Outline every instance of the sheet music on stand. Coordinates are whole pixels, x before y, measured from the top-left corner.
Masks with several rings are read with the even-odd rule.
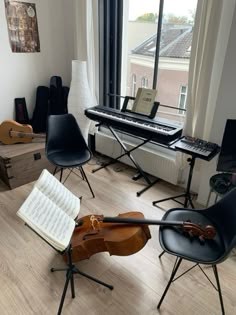
[[[68,246],[76,224],[75,220],[80,211],[80,199],[72,193],[50,173],[45,168],[37,181],[36,181],[32,190],[16,214],[29,226],[34,230],[43,238],[55,248],[59,251],[64,251]]]
[[[91,280],[112,290],[113,286],[108,284],[81,271],[73,264],[71,252],[72,252],[71,239],[74,230],[78,224],[76,221],[78,215],[80,211],[80,199],[71,192],[57,179],[45,169],[44,169],[35,184],[32,190],[17,212],[17,214],[31,230],[55,250],[61,254],[66,253],[68,261],[66,267],[60,268],[51,268],[51,272],[61,271],[65,271],[66,275],[66,278],[58,310],[57,315],[61,315],[69,282],[71,283],[71,288],[72,298],[75,298],[74,275],[78,274]]]
[[[126,96],[121,111],[124,112],[131,112],[135,114],[145,116],[149,118],[154,118],[156,115],[160,103],[155,101],[156,93],[157,95],[157,90],[144,88],[139,88],[136,97]]]

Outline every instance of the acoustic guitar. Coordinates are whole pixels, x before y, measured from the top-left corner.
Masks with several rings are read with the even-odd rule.
[[[0,125],[0,141],[4,144],[26,143],[32,142],[33,137],[34,138],[45,138],[45,135],[41,134],[37,134],[33,133],[33,130],[31,125],[23,125],[13,120],[4,120]]]

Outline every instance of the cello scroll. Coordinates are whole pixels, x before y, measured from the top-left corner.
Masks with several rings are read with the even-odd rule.
[[[191,237],[196,236],[198,237],[200,241],[204,241],[206,239],[212,239],[215,237],[216,233],[215,228],[211,225],[207,225],[204,227],[201,226],[201,225],[193,223],[190,221],[184,221],[182,227],[183,232],[187,232]]]

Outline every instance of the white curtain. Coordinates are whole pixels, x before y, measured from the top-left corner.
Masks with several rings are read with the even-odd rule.
[[[184,129],[184,135],[194,136],[205,140],[210,141],[212,125],[218,94],[219,87],[224,63],[227,46],[236,0],[198,0],[198,2],[194,26],[189,71],[186,119]],[[176,162],[179,167],[179,182],[183,182],[186,175],[184,170],[188,171],[189,167],[187,161],[188,156],[177,151],[176,158]],[[199,188],[195,187],[196,191]]]
[[[217,97],[217,93],[220,82],[230,29],[232,21],[232,17],[235,5],[235,0],[198,0],[193,36],[190,62],[188,88],[186,122],[185,127],[184,134],[197,137],[205,140],[209,140]]]
[[[87,62],[87,75],[90,89],[92,94],[93,100],[94,105],[98,105],[99,95],[99,62],[98,39],[98,1],[90,0],[75,0],[76,38],[76,45],[75,58],[79,60]],[[92,122],[90,128],[90,133],[93,134],[96,129],[95,127],[95,123]]]
[[[76,17],[76,41],[77,45],[75,55],[76,53],[76,59],[86,61],[87,65],[88,79],[91,91],[97,102],[98,98],[98,55],[99,57],[98,48],[98,2],[91,0],[75,0],[76,6],[75,5]]]

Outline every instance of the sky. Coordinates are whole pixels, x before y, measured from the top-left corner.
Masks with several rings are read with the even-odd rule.
[[[129,18],[130,20],[134,20],[139,16],[144,14],[145,13],[158,13],[159,5],[159,1],[157,0],[129,0]],[[173,14],[177,16],[188,16],[189,14],[189,10],[194,9],[196,8],[197,0],[165,0],[164,3],[164,14]]]

